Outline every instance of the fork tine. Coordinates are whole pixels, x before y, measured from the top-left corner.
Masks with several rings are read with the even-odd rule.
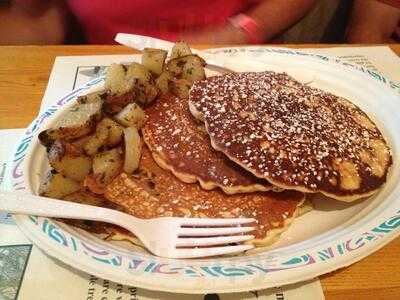
[[[183,218],[182,221],[181,226],[223,226],[238,225],[257,222],[256,221],[256,219],[252,218],[220,218],[216,219],[204,218]]]
[[[180,249],[176,249],[174,255],[175,258],[188,258],[205,257],[233,253],[241,252],[252,249],[255,247],[252,245],[236,245],[234,246],[223,246],[219,247],[201,248]]]
[[[220,245],[226,244],[243,242],[249,240],[254,239],[254,235],[239,235],[237,236],[224,236],[220,237],[204,238],[179,238],[177,243],[176,244],[177,247],[205,246]]]
[[[230,235],[235,234],[246,233],[255,230],[255,227],[225,227],[215,228],[212,227],[208,228],[180,228],[178,234],[178,236],[211,236]]]

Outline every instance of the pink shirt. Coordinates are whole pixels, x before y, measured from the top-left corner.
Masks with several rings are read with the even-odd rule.
[[[72,12],[76,17],[80,23],[85,33],[89,43],[96,44],[109,44],[114,43],[113,39],[116,33],[121,32],[138,34],[156,37],[168,40],[174,41],[179,38],[179,34],[186,32],[191,32],[204,28],[224,24],[228,18],[248,9],[251,1],[241,0],[127,0],[68,0],[69,5]]]

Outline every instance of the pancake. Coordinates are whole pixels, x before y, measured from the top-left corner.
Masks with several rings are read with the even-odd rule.
[[[206,191],[197,184],[184,183],[167,171],[159,167],[152,158],[149,150],[144,146],[139,170],[136,174],[129,176],[123,173],[116,177],[107,187],[104,196],[110,201],[120,206],[129,213],[140,218],[152,218],[165,216],[186,217],[207,217],[218,218],[251,217],[258,220],[257,229],[254,234],[256,239],[249,242],[259,246],[264,246],[274,242],[279,234],[287,228],[290,223],[297,215],[305,197],[303,193],[295,191],[284,191],[280,193],[268,192],[259,192],[235,195],[227,195],[219,190]]]
[[[151,151],[153,157],[159,166],[170,171],[178,178],[184,182],[189,183],[199,182],[202,188],[209,190],[219,187],[227,194],[272,190],[272,186],[268,181],[260,179],[231,161],[223,154],[213,149],[210,144],[210,140],[208,135],[205,131],[195,120],[188,108],[188,100],[179,98],[171,95],[166,95],[156,100],[155,103],[146,109],[146,113],[148,117],[147,121],[142,130],[144,140]]]
[[[320,192],[338,200],[351,201],[371,195],[377,191],[385,182],[392,159],[388,145],[378,128],[362,110],[347,100],[316,88],[304,85],[284,73],[266,72],[232,73],[195,82],[189,94],[189,106],[193,115],[204,122],[213,147],[227,155],[230,159],[260,178],[264,178],[278,187],[312,193]]]

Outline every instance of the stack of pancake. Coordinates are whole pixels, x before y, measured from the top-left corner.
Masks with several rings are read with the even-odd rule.
[[[165,94],[146,109],[148,119],[142,131],[147,147],[142,154],[140,170],[134,177],[122,174],[107,187],[106,197],[112,201],[120,203],[134,215],[145,218],[161,216],[210,217],[254,217],[257,221],[256,239],[250,243],[264,246],[274,242],[281,232],[285,230],[295,217],[310,208],[304,194],[319,192],[341,201],[351,201],[371,195],[379,189],[386,180],[388,170],[392,162],[390,151],[380,131],[364,112],[347,100],[324,91],[304,85],[284,73],[266,72],[254,73],[234,73],[212,77],[194,83],[188,100]]]

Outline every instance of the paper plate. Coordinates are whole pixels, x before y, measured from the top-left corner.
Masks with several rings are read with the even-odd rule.
[[[245,256],[229,257],[195,260],[175,260],[159,258],[119,244],[106,243],[92,235],[46,218],[19,215],[15,217],[16,222],[29,239],[49,255],[56,258],[73,267],[106,279],[125,284],[155,290],[186,293],[231,292],[255,290],[303,281],[351,264],[374,252],[400,234],[400,177],[399,158],[400,136],[400,99],[396,90],[399,86],[379,74],[343,63],[333,58],[285,49],[253,47],[249,48],[225,48],[204,52],[205,57],[213,54],[213,61],[237,71],[259,71],[269,69],[288,72],[300,80],[348,98],[363,109],[378,125],[390,143],[394,160],[387,183],[376,195],[366,200],[348,204],[320,197],[314,197],[315,210],[296,219],[290,228],[272,248]],[[38,144],[37,134],[52,124],[78,96],[103,85],[104,78],[99,77],[60,99],[31,123],[15,151],[11,176],[13,189],[36,193],[39,180],[47,163],[44,148]]]

